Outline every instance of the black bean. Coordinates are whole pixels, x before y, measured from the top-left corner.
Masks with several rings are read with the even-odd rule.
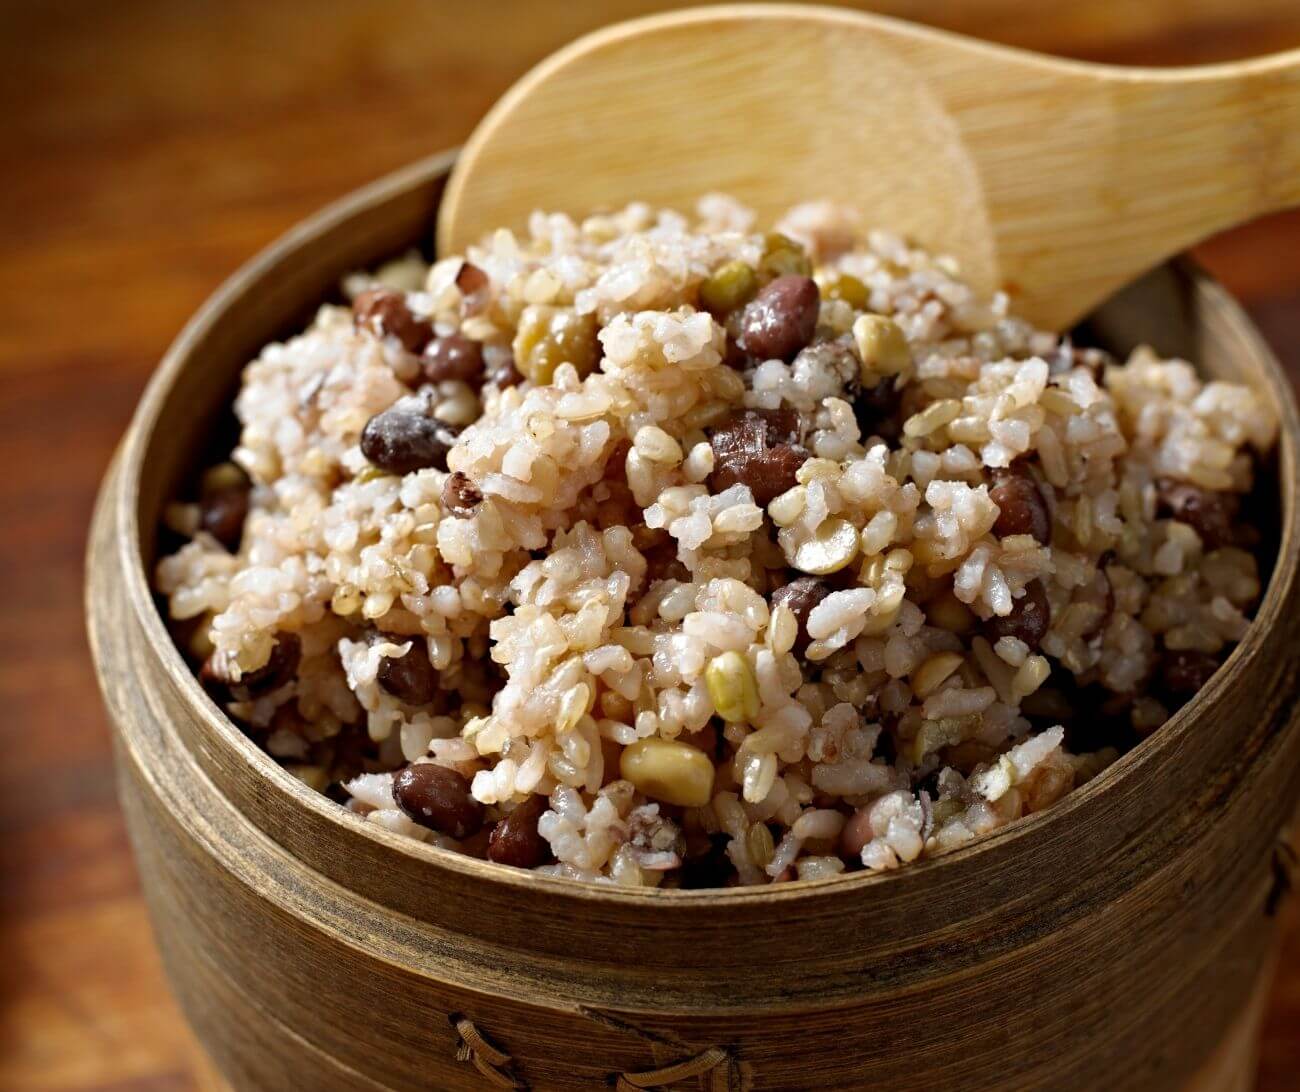
[[[993,483],[988,495],[999,507],[999,515],[992,530],[997,536],[1030,535],[1042,545],[1051,544],[1051,520],[1046,501],[1040,488],[1030,472],[1022,464],[1014,463],[1010,467],[995,469],[992,473]]]
[[[422,368],[425,379],[435,383],[451,380],[458,380],[470,383],[481,382],[484,366],[481,344],[458,333],[442,337],[435,337],[425,349],[422,359]]]
[[[413,821],[425,827],[459,840],[473,835],[481,829],[483,821],[483,806],[471,795],[469,782],[454,770],[428,762],[413,764],[400,771],[394,779],[393,794],[397,806]]]
[[[402,701],[414,705],[423,705],[432,701],[437,691],[439,676],[429,659],[427,652],[427,644],[423,638],[414,638],[410,651],[399,657],[385,656],[380,661],[377,674],[377,682],[387,692]],[[388,636],[384,639],[401,644],[404,638]]]
[[[1207,653],[1191,650],[1165,651],[1160,666],[1160,680],[1166,692],[1171,696],[1182,699],[1190,698],[1204,686],[1219,667],[1219,659]]]
[[[426,468],[447,469],[446,456],[455,442],[458,430],[416,411],[391,408],[373,416],[366,425],[361,435],[361,449],[366,458],[381,469],[396,474],[405,474]]]
[[[449,475],[444,484],[441,495],[442,504],[447,511],[456,516],[466,518],[471,517],[483,499],[481,491],[467,475],[460,471],[455,471]]]
[[[764,413],[746,411],[736,415],[713,430],[710,440],[715,460],[709,483],[713,492],[718,493],[736,484],[748,485],[758,505],[767,505],[774,498],[795,485],[797,471],[809,457],[809,452],[798,443],[798,417],[790,411],[775,411]]]
[[[992,645],[1003,637],[1014,637],[1024,642],[1032,652],[1037,650],[1051,623],[1051,610],[1046,591],[1041,581],[1035,581],[1028,585],[1023,596],[1014,600],[1011,612],[1005,616],[993,616],[982,624],[982,633]]]
[[[809,614],[831,591],[824,582],[814,576],[802,575],[773,591],[770,596],[770,603],[773,608],[779,605],[784,605],[792,611],[798,621],[798,633],[794,647],[795,654],[802,654],[810,642],[806,627]]]
[[[745,308],[740,321],[740,345],[750,356],[762,359],[791,359],[810,342],[814,334],[818,317],[820,298],[816,283],[809,277],[791,274],[778,277],[765,286]]]
[[[1161,512],[1180,522],[1190,525],[1198,534],[1207,549],[1213,549],[1234,543],[1236,536],[1236,523],[1241,501],[1237,494],[1211,491],[1186,483],[1165,478],[1157,481],[1157,495]]]
[[[418,318],[410,311],[403,293],[387,288],[373,288],[360,293],[353,302],[354,321],[358,328],[365,329],[381,338],[393,336],[410,352],[417,353],[427,344],[433,333],[431,325],[427,320]]]
[[[546,796],[532,795],[496,824],[490,835],[487,848],[487,857],[495,862],[528,869],[535,868],[551,859],[550,845],[538,830],[538,821],[549,806]]]

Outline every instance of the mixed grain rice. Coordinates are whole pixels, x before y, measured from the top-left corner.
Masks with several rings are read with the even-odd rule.
[[[324,305],[303,334],[267,347],[246,369],[234,408],[242,429],[232,461],[206,473],[199,502],[171,505],[168,526],[188,540],[156,568],[178,636],[221,706],[290,771],[371,821],[418,839],[525,867],[625,885],[706,886],[808,879],[856,869],[884,870],[950,850],[1053,804],[1167,719],[1242,637],[1261,589],[1248,524],[1237,512],[1277,428],[1269,407],[1247,388],[1199,379],[1192,365],[1139,350],[1124,364],[1011,318],[1005,297],[981,298],[960,281],[955,264],[858,225],[848,212],[821,204],[799,206],[768,236],[732,200],[706,197],[695,220],[638,205],[583,221],[537,213],[522,239],[502,230],[460,259],[405,258],[344,283],[354,306]]]

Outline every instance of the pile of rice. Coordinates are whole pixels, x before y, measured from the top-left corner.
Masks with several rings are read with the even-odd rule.
[[[1277,431],[1271,407],[1245,387],[1201,380],[1192,365],[1141,350],[1122,364],[1009,316],[1006,297],[981,298],[960,280],[956,264],[859,226],[851,212],[821,204],[798,206],[766,236],[736,202],[710,196],[692,218],[639,205],[582,221],[536,213],[524,238],[501,230],[465,255],[431,265],[414,255],[344,283],[354,306],[324,305],[305,333],[265,348],[245,369],[235,411],[243,430],[229,464],[208,473],[201,501],[171,505],[166,523],[187,540],[156,569],[179,640],[224,709],[290,771],[370,821],[426,842],[559,875],[636,886],[757,884],[882,869],[943,853],[1052,805],[1166,720],[1241,639],[1261,590],[1248,522],[1237,509]],[[426,426],[416,459],[377,424],[366,451],[362,432],[386,410]]]

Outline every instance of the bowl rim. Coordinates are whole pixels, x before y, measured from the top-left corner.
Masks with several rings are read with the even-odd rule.
[[[304,244],[328,229],[339,227],[372,206],[435,183],[449,171],[459,149],[450,149],[403,167],[349,193],[291,227],[229,275],[202,304],[167,349],[140,398],[110,477],[114,539],[124,584],[124,598],[164,674],[202,724],[207,739],[250,768],[266,787],[325,822],[430,869],[457,872],[469,879],[561,897],[631,906],[638,904],[724,907],[759,900],[792,902],[826,893],[875,890],[877,886],[952,870],[995,846],[1006,848],[1071,823],[1079,810],[1095,807],[1148,768],[1156,767],[1200,727],[1202,709],[1234,683],[1247,662],[1261,652],[1300,575],[1300,496],[1300,417],[1294,392],[1274,354],[1244,310],[1219,282],[1186,259],[1174,259],[1177,270],[1204,300],[1214,304],[1233,335],[1254,348],[1280,420],[1276,454],[1282,515],[1274,568],[1246,635],[1204,687],[1160,728],[1095,777],[1046,810],[1024,818],[947,853],[888,872],[859,871],[791,884],[695,889],[628,888],[517,869],[396,834],[352,812],[297,779],[241,731],[204,691],[175,643],[156,604],[143,554],[140,510],[142,474],[171,389],[187,365],[193,348],[220,322],[228,308]]]

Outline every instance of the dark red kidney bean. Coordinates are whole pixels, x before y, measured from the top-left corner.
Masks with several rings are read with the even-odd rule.
[[[1051,543],[1051,520],[1046,501],[1039,486],[1028,469],[1019,464],[1013,464],[1009,467],[996,469],[992,473],[993,483],[989,492],[990,497],[999,507],[999,515],[992,531],[999,537],[1029,534],[1043,546]]]
[[[1220,665],[1217,658],[1207,653],[1193,650],[1165,651],[1160,666],[1160,679],[1166,691],[1171,695],[1181,698],[1189,698],[1199,691],[1210,679]]]
[[[442,503],[445,509],[453,515],[463,518],[472,516],[483,499],[482,493],[471,479],[461,471],[455,471],[449,475],[444,484],[441,494]]]
[[[477,833],[483,825],[483,806],[471,795],[469,781],[454,770],[431,763],[415,763],[401,770],[394,779],[393,794],[397,806],[413,821],[427,828],[460,840]]]
[[[238,552],[244,526],[250,506],[250,491],[246,489],[225,489],[205,497],[200,502],[200,525],[232,553]]]
[[[1234,543],[1236,536],[1235,524],[1240,506],[1238,494],[1206,490],[1191,484],[1165,478],[1157,481],[1157,494],[1160,511],[1177,521],[1190,525],[1198,534],[1207,549],[1213,549]]]
[[[720,492],[736,484],[748,485],[758,505],[766,506],[773,499],[795,485],[797,471],[810,456],[808,451],[796,442],[798,431],[798,416],[790,411],[776,411],[766,414],[746,410],[715,428],[710,438],[715,461],[709,484],[714,493]]]
[[[453,380],[475,383],[481,381],[484,368],[481,344],[458,333],[442,337],[435,337],[425,349],[422,359],[422,368],[425,379],[434,383]]]
[[[447,454],[455,443],[458,430],[415,411],[391,408],[373,416],[362,431],[361,448],[366,458],[374,465],[390,473],[405,474],[426,468],[447,469]]]
[[[402,701],[412,705],[424,705],[432,701],[437,692],[439,675],[429,659],[425,639],[417,637],[412,640],[412,647],[405,655],[398,657],[385,656],[380,661],[377,674],[377,682],[387,692]],[[401,644],[406,638],[385,635],[386,639]]]
[[[808,615],[830,592],[829,586],[815,576],[801,575],[773,591],[770,596],[770,605],[774,608],[779,605],[784,605],[792,611],[798,623],[798,633],[794,647],[795,654],[802,655],[811,640],[806,630]]]
[[[1014,600],[1011,612],[1005,616],[994,616],[982,623],[982,633],[992,645],[1003,637],[1012,637],[1020,639],[1033,651],[1037,650],[1051,623],[1051,607],[1042,581],[1035,581],[1028,585],[1023,596]]]
[[[365,329],[380,338],[395,337],[409,352],[416,353],[421,351],[433,335],[432,325],[426,320],[418,318],[410,311],[403,293],[389,288],[372,288],[358,294],[353,303],[354,322],[358,328]]]
[[[750,356],[762,359],[791,359],[811,341],[816,329],[820,299],[818,287],[811,278],[790,274],[777,278],[763,287],[752,301],[745,306],[740,322],[739,344]]]
[[[550,845],[538,830],[538,821],[549,806],[547,797],[533,794],[496,824],[490,835],[487,848],[487,857],[492,861],[521,868],[532,869],[548,862],[552,857]]]

